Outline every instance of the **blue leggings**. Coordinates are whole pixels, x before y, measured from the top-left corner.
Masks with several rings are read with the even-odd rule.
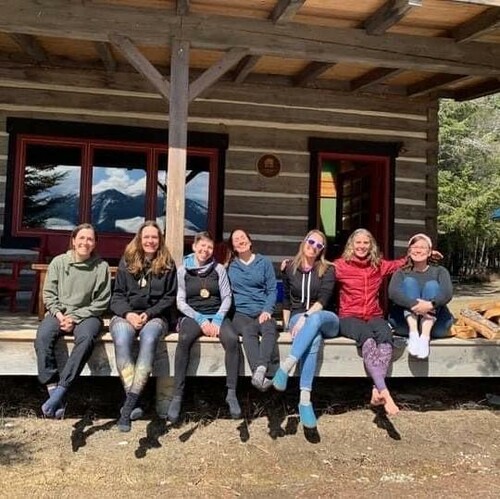
[[[135,329],[126,319],[116,316],[111,320],[109,329],[114,342],[117,368],[125,390],[127,392],[138,394],[142,393],[151,372],[157,347],[159,341],[166,332],[167,326],[166,322],[160,318],[155,318],[148,321],[139,332]],[[135,361],[133,349],[137,334],[139,335],[139,351]]]
[[[301,366],[300,383],[300,389],[311,391],[317,365],[318,352],[323,338],[332,338],[338,335],[339,329],[339,318],[332,312],[323,310],[314,313],[307,317],[304,325],[293,340],[290,356],[299,361]],[[303,314],[296,314],[291,317],[289,324],[290,331]]]
[[[436,298],[440,292],[440,288],[439,284],[436,280],[432,280],[425,283],[423,288],[414,277],[406,277],[403,281],[402,286],[402,290],[405,295],[412,299],[422,299],[430,301]],[[431,330],[431,337],[436,338],[442,338],[450,335],[450,327],[452,326],[454,319],[447,306],[443,306],[436,309],[436,321]],[[389,318],[390,322],[395,327],[397,335],[408,336],[409,330],[406,317],[410,312],[402,307],[394,305]]]

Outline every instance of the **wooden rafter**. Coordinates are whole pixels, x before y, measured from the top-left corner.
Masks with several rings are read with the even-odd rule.
[[[500,2],[499,0],[451,0],[451,1],[459,3],[463,3],[474,4],[483,5],[498,6]]]
[[[190,0],[176,0],[176,11],[177,15],[182,16],[188,15],[189,14],[190,6]]]
[[[10,36],[19,47],[28,55],[37,62],[46,62],[48,59],[46,52],[36,39],[34,36],[24,34],[16,33],[12,33]]]
[[[221,59],[209,68],[190,84],[189,89],[189,103],[197,97],[214,83],[222,76],[231,69],[247,55],[248,50],[239,48],[233,48],[223,55]]]
[[[43,4],[43,16],[35,14],[40,10],[38,0],[17,0],[4,3],[0,20],[0,32],[52,36],[95,41],[108,41],[111,29],[116,33],[126,33],[137,45],[168,46],[172,36],[181,32],[184,39],[190,40],[191,48],[214,50],[228,50],[233,47],[248,47],[250,55],[264,55],[309,60],[313,53],[315,61],[372,65],[376,67],[397,68],[423,71],[496,77],[500,76],[500,45],[492,43],[470,43],[458,44],[451,39],[387,33],[382,37],[374,37],[366,34],[363,30],[352,28],[336,28],[317,26],[312,30],[310,26],[296,23],[280,26],[279,30],[266,20],[218,16],[205,16],[193,15],[178,17],[167,11],[148,8],[118,8],[114,5],[91,3],[82,8],[62,0],[52,0]]]
[[[454,92],[453,97],[458,101],[473,99],[496,93],[500,91],[500,79],[492,78],[482,82],[462,89],[458,89]]]
[[[274,24],[284,24],[290,21],[296,14],[305,2],[305,0],[279,0],[271,13],[270,18]]]
[[[463,42],[472,40],[481,36],[499,27],[500,27],[500,7],[494,7],[486,10],[469,21],[459,26],[455,29],[451,31],[451,37],[455,39],[458,42]]]
[[[318,62],[314,61],[309,64],[293,79],[294,85],[299,86],[304,86],[312,82],[324,73],[330,69],[335,66],[335,63],[330,63]]]
[[[369,87],[382,82],[388,78],[393,77],[405,71],[400,69],[386,68],[376,68],[356,78],[350,82],[350,91],[356,91],[363,90]]]
[[[104,66],[108,72],[112,72],[116,71],[117,64],[110,47],[108,43],[102,42],[95,42],[95,47],[98,54]]]
[[[150,62],[137,48],[131,41],[129,38],[119,35],[110,35],[110,41],[116,49],[120,51],[130,64],[156,88],[164,98],[169,99],[170,86],[169,82]]]
[[[236,83],[241,83],[245,80],[255,67],[260,59],[260,56],[251,55],[247,55],[239,62],[234,72],[233,81]]]
[[[384,4],[367,19],[364,24],[364,27],[367,33],[371,35],[382,35],[387,29],[396,24],[401,19],[411,10],[415,7],[420,7],[422,4],[422,0],[387,0]]]
[[[425,80],[408,86],[407,91],[407,95],[411,97],[416,97],[424,95],[437,89],[448,84],[460,81],[470,77],[466,75],[463,75],[437,74]]]

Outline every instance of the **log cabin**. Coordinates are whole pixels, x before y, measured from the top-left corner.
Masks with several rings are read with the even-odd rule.
[[[138,225],[147,218],[165,223],[167,242],[178,262],[195,231],[210,230],[221,242],[234,227],[245,227],[252,235],[257,249],[277,263],[292,254],[308,228],[319,227],[328,235],[330,257],[338,255],[349,233],[362,225],[374,234],[388,258],[402,254],[409,236],[420,231],[436,237],[437,201],[438,108],[440,98],[467,100],[497,92],[500,88],[500,3],[496,0],[360,0],[353,2],[308,0],[0,0],[0,255],[22,255],[49,258],[66,246],[69,230],[80,222],[92,222],[100,233],[100,250],[109,260],[116,260]],[[487,368],[475,366],[469,375],[499,375],[498,344],[485,355]],[[484,354],[470,354],[473,363]]]

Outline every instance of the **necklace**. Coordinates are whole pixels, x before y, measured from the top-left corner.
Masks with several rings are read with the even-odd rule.
[[[199,275],[198,277],[200,278],[201,286],[200,290],[199,295],[201,298],[206,299],[210,297],[210,292],[207,288],[205,282],[206,282],[206,278],[201,278]]]

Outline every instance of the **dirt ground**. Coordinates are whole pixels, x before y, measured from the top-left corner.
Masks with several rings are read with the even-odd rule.
[[[44,420],[37,415],[45,394],[32,378],[2,378],[0,386],[2,397],[0,408],[0,497],[158,497],[166,495],[172,497],[368,497],[378,493],[390,497],[500,497],[500,408],[491,403],[491,394],[498,393],[498,379],[431,380],[427,379],[392,380],[391,387],[402,410],[399,415],[390,419],[369,409],[365,402],[370,388],[367,380],[319,379],[314,390],[314,402],[319,418],[318,431],[305,431],[299,423],[296,410],[298,388],[294,379],[287,395],[256,393],[244,379],[241,389],[244,420],[229,420],[223,399],[223,380],[218,378],[192,381],[189,386],[184,420],[175,427],[147,412],[145,420],[134,422],[130,434],[118,433],[115,423],[122,392],[117,379],[98,380],[81,379],[70,400],[67,419],[60,421]]]
[[[287,394],[258,394],[244,378],[239,389],[244,415],[242,421],[229,420],[224,401],[224,380],[218,378],[189,380],[183,421],[175,427],[158,418],[148,406],[144,420],[134,422],[130,434],[118,433],[115,424],[123,394],[119,381],[114,378],[81,378],[71,393],[66,419],[62,421],[43,420],[39,411],[46,394],[33,377],[1,377],[0,385],[0,497],[13,498],[148,497],[371,497],[376,494],[388,497],[500,497],[500,383],[498,378],[468,379],[394,379],[389,382],[395,398],[402,409],[399,415],[390,419],[371,410],[367,404],[370,386],[365,379],[317,379],[312,398],[319,418],[318,431],[304,431],[297,417],[298,387],[294,378]],[[490,285],[458,287],[452,308],[456,311],[472,300],[500,299],[499,281]],[[144,398],[150,400],[154,388],[151,383]]]

